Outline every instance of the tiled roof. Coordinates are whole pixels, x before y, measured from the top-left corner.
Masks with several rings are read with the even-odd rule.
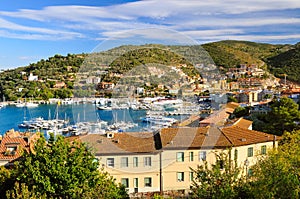
[[[209,127],[198,127],[168,128],[162,129],[160,133],[153,134],[151,133],[115,133],[111,139],[109,136],[97,134],[89,134],[81,136],[68,138],[71,142],[77,139],[88,144],[97,155],[114,154],[143,153],[155,153],[159,150],[190,149],[207,149],[226,148],[234,146],[240,146],[273,141],[273,135],[251,130],[234,125],[229,127],[220,128],[213,125]]]
[[[163,150],[167,149],[186,148],[184,149],[193,148],[225,148],[231,145],[230,144],[230,143],[218,128],[214,127],[208,127],[210,128],[203,127],[199,127],[201,128],[171,128],[163,129],[161,132],[161,138],[162,148]]]
[[[22,155],[22,151],[25,150],[29,151],[27,142],[21,137],[18,137],[12,138],[8,136],[4,136],[2,140],[0,146],[0,160],[13,160],[18,158]],[[9,147],[16,147],[16,149],[14,153],[7,153],[8,146]]]
[[[223,124],[227,118],[228,118],[230,114],[227,111],[227,109],[221,109],[223,110],[216,111],[208,117],[203,120],[202,119],[199,123],[200,125],[203,124]]]
[[[253,122],[249,120],[243,118],[239,118],[233,125],[233,126],[237,126],[241,128],[249,129],[249,126],[250,128]]]
[[[225,127],[220,130],[223,132],[223,133],[228,139],[232,144],[234,146],[240,146],[253,144],[260,143],[268,142],[273,141],[274,137],[273,135],[257,131],[245,129],[238,126],[232,126],[228,127]]]
[[[89,134],[84,136],[80,136],[79,139],[84,142],[88,142],[89,147],[90,145],[97,154],[122,153],[135,153],[154,152],[155,150],[155,145],[154,138],[152,133],[135,133],[131,132],[133,133],[115,133],[112,139],[105,136],[96,134]]]
[[[226,104],[226,108],[229,108],[234,109],[240,106],[239,103],[234,102],[230,102]]]

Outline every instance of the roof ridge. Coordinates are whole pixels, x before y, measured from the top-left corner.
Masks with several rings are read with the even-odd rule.
[[[233,142],[230,140],[228,136],[224,133],[220,127],[217,127],[224,136],[231,144],[233,146],[234,146]],[[225,128],[226,128],[226,127],[225,126]]]

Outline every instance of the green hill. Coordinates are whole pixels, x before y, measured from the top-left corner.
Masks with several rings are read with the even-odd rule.
[[[289,45],[274,45],[270,44],[258,43],[246,41],[239,41],[225,40],[227,41],[222,41],[204,44],[203,48],[207,50],[213,59],[216,65],[220,66],[224,66],[225,68],[236,67],[242,64],[256,64],[261,67],[265,66],[265,62],[267,58],[277,55],[288,50],[293,46]]]
[[[300,47],[299,42],[294,48],[282,53],[267,59],[267,63],[270,71],[277,76],[281,76],[285,73],[287,75],[287,79],[291,81],[300,82]]]
[[[282,77],[282,74],[288,74],[287,79],[293,81],[300,82],[300,43],[293,45],[277,45],[244,41],[237,41],[227,40],[200,45],[188,46],[166,46],[151,44],[137,47],[132,45],[117,47],[101,53],[83,54],[73,55],[69,54],[66,56],[56,55],[45,60],[43,59],[28,66],[5,71],[0,74],[0,100],[4,96],[6,100],[15,100],[23,98],[48,99],[52,97],[62,98],[69,97],[73,95],[72,91],[76,78],[82,74],[84,79],[90,75],[102,77],[102,81],[110,81],[117,82],[119,78],[110,74],[122,74],[130,70],[136,66],[151,63],[176,66],[185,65],[185,67],[181,67],[182,71],[191,77],[200,75],[194,68],[192,64],[199,63],[209,64],[214,62],[217,66],[221,66],[225,71],[229,68],[233,67],[237,67],[241,64],[256,64],[260,67],[269,71],[278,77]],[[30,73],[38,76],[39,81],[28,81],[28,77]],[[105,71],[97,71],[100,63],[106,66]],[[65,85],[61,86],[56,85],[62,81]],[[95,71],[91,70],[95,67]]]

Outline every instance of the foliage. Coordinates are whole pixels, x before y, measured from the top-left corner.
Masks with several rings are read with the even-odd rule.
[[[299,45],[294,48],[287,51],[278,55],[268,58],[267,62],[269,66],[271,72],[274,73],[277,77],[281,77],[285,74],[287,75],[287,79],[293,81],[300,82],[300,47]]]
[[[4,95],[6,100],[14,101],[21,98],[28,98],[42,99],[46,100],[53,97],[63,98],[72,96],[71,91],[73,86],[74,78],[74,74],[77,73],[83,61],[85,54],[79,54],[77,55],[71,54],[66,55],[68,56],[56,55],[45,60],[43,59],[35,63],[33,63],[26,67],[21,67],[11,70],[7,70],[1,73],[0,74],[0,98],[2,99]],[[66,88],[62,88],[62,91],[57,91],[61,89],[54,88],[55,83],[61,81],[66,83]],[[31,72],[34,75],[38,75],[39,81],[28,81],[28,77]]]
[[[231,162],[229,158],[229,155],[225,153],[216,154],[216,163],[210,166],[205,161],[203,165],[198,165],[198,169],[191,169],[195,174],[195,178],[193,181],[191,188],[191,194],[193,198],[210,199],[215,198],[213,199],[221,198],[219,199],[233,198],[237,198],[241,192],[244,181],[243,177],[241,177],[242,170],[236,164]]]
[[[256,198],[299,198],[300,184],[300,158],[299,154],[300,146],[300,131],[295,131],[291,133],[285,133],[281,144],[276,151],[269,153],[267,157],[259,159],[257,163],[253,168],[253,176],[251,176],[252,185],[252,191]]]
[[[298,109],[298,104],[295,103],[292,99],[285,97],[282,98],[273,100],[273,104],[271,106],[271,110],[267,115],[265,119],[267,124],[264,131],[272,134],[281,135],[286,131],[290,132],[298,128],[300,127],[298,126],[296,122],[300,121],[300,113]]]
[[[233,111],[234,116],[238,118],[243,117],[249,115],[249,107],[237,107],[236,109],[235,107],[234,113]]]
[[[258,43],[245,41],[241,41],[225,40],[226,41],[213,42],[202,45],[204,49],[208,51],[211,56],[216,64],[216,65],[225,67],[226,68],[236,67],[242,64],[256,64],[259,66],[263,66],[266,59],[273,56],[277,55],[287,50],[292,47],[288,45],[277,45]]]
[[[194,66],[190,63],[183,57],[169,50],[165,50],[160,48],[154,47],[146,46],[142,48],[129,51],[123,54],[116,59],[110,64],[110,68],[108,69],[108,73],[103,76],[103,81],[111,81],[115,83],[120,79],[115,77],[111,73],[124,74],[132,69],[137,66],[156,63],[156,64],[160,64],[168,66],[178,66],[186,64],[188,66],[180,68],[189,76],[195,76],[200,75],[198,71],[194,68]]]
[[[97,160],[88,148],[84,143],[74,141],[74,142],[67,141],[63,136],[58,136],[55,141],[52,136],[48,143],[43,136],[37,142],[34,148],[34,152],[30,153],[24,154],[24,158],[18,161],[14,170],[16,182],[15,187],[9,189],[7,195],[13,198],[15,197],[19,197],[18,194],[24,190],[29,190],[28,195],[33,198],[42,198],[46,195],[46,198],[126,198],[127,194],[124,187],[116,184],[113,178],[103,171],[98,169],[99,164]]]

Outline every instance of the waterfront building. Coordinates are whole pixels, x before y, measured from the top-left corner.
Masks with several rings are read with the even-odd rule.
[[[116,179],[116,181],[123,184],[131,195],[139,196],[149,192],[178,192],[187,195],[189,191],[190,186],[195,175],[190,168],[196,169],[198,165],[207,161],[209,165],[216,163],[216,154],[224,152],[229,154],[230,160],[245,170],[245,173],[251,173],[250,166],[254,164],[259,156],[266,154],[267,150],[277,146],[277,140],[275,136],[257,131],[251,130],[252,122],[244,119],[240,119],[231,125],[221,126],[211,124],[205,127],[191,127],[167,128],[155,133],[108,133],[105,135],[89,134],[76,138],[87,143],[94,151],[96,156],[100,161],[101,167]]]

